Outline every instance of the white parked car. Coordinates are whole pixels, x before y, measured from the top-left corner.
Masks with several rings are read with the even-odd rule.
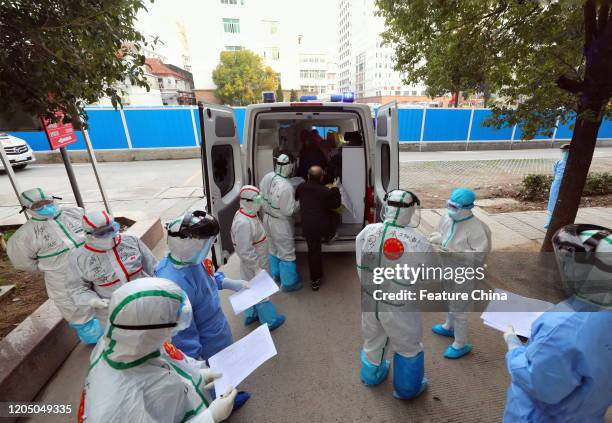
[[[33,150],[27,142],[22,139],[9,135],[9,134],[0,132],[0,141],[2,144],[10,162],[13,168],[18,169],[24,169],[27,165],[36,161]],[[5,168],[0,160],[0,170]]]

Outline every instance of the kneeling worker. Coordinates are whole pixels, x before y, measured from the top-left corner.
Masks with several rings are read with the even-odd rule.
[[[323,274],[322,269],[321,244],[323,238],[330,240],[336,235],[336,230],[340,217],[335,211],[341,204],[341,195],[338,187],[328,188],[324,185],[325,171],[319,166],[312,166],[308,171],[308,180],[297,187],[295,198],[299,201],[303,233],[308,245],[308,259],[312,289],[318,291]]]

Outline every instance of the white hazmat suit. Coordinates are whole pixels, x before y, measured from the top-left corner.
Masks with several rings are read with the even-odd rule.
[[[297,271],[295,251],[294,228],[294,220],[293,216],[299,209],[299,204],[295,198],[295,189],[289,179],[293,173],[295,162],[289,154],[281,154],[275,162],[275,171],[266,174],[260,183],[260,188],[264,201],[263,205],[264,211],[263,222],[266,232],[269,237],[270,272],[274,279],[280,279],[281,287],[284,291],[292,291],[300,289],[302,285]]]
[[[93,315],[90,309],[77,307],[66,282],[69,252],[82,246],[85,240],[85,236],[82,226],[83,209],[76,207],[60,207],[56,205],[52,196],[46,195],[39,187],[22,192],[21,197],[31,218],[16,231],[7,243],[7,254],[14,267],[19,270],[30,271],[43,271],[47,294],[67,321],[74,324],[84,324],[92,319]],[[44,207],[45,215],[38,213],[42,209],[36,206],[41,203],[48,203]]]
[[[240,270],[242,279],[249,281],[258,273],[263,270],[268,270],[268,242],[265,230],[257,214],[263,202],[259,189],[253,186],[247,185],[240,190],[240,208],[236,213],[232,222],[231,235],[236,253],[240,260]],[[269,325],[271,331],[284,324],[285,316],[278,314],[274,305],[267,299],[246,310],[244,314],[244,324],[248,325],[258,320]]]
[[[214,423],[223,421],[230,415],[236,393],[235,388],[209,404],[204,390],[212,387],[211,381],[220,375],[212,373],[203,362],[192,359],[168,342],[173,332],[188,326],[191,319],[191,306],[184,292],[174,282],[159,278],[142,278],[121,287],[113,293],[110,303],[109,326],[104,337],[92,354],[92,360],[81,399],[78,420],[89,423],[158,422],[180,422],[184,421]]]
[[[361,353],[361,381],[367,385],[375,385],[380,383],[386,378],[389,368],[389,362],[384,359],[389,341],[394,347],[394,396],[401,399],[408,399],[419,395],[426,387],[427,381],[424,375],[424,355],[422,345],[422,323],[420,311],[411,311],[410,306],[399,308],[394,312],[393,307],[382,305],[377,300],[374,310],[362,311],[362,332],[364,339],[363,349]],[[364,292],[368,296],[368,283],[371,287],[373,267],[393,267],[406,264],[416,266],[421,265],[423,257],[435,253],[424,237],[411,225],[417,208],[420,203],[416,195],[406,191],[396,190],[387,195],[384,213],[384,223],[369,224],[358,235],[356,241],[356,258],[358,271]],[[414,253],[421,253],[417,259]],[[395,281],[387,281],[391,286]],[[402,286],[388,288],[394,290]]]
[[[119,234],[119,225],[104,211],[97,211],[84,215],[83,220],[83,227],[86,233],[86,242],[83,247],[72,252],[69,259],[68,278],[77,306],[86,309],[90,307],[94,308],[97,317],[102,325],[106,325],[107,310],[104,306],[116,289],[125,284],[136,279],[153,275],[157,261],[149,249],[141,240],[134,236],[126,234]],[[104,236],[96,236],[101,231]]]
[[[475,216],[471,210],[474,206],[476,196],[472,191],[465,188],[458,188],[453,191],[448,202],[448,213],[441,217],[436,231],[431,234],[429,240],[443,253],[461,253],[461,260],[466,261],[469,266],[477,266],[482,264],[491,250],[491,233],[487,225]],[[443,336],[454,337],[454,341],[444,353],[444,357],[452,359],[461,357],[471,352],[472,347],[468,342],[468,316],[465,310],[468,305],[462,301],[450,301],[446,322],[432,327],[433,332]],[[452,279],[444,284],[445,291],[451,292],[458,289],[469,290],[466,282],[459,288]]]

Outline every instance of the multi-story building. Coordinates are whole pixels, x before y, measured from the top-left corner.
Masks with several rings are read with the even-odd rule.
[[[157,78],[157,82],[161,93],[162,101],[164,105],[191,105],[195,104],[194,85],[193,77],[191,73],[175,65],[163,63],[159,58],[148,58],[145,62],[149,67],[151,73]]]
[[[358,102],[383,103],[392,98],[402,101],[422,101],[427,100],[424,85],[407,85],[402,80],[402,75],[393,69],[393,47],[382,43],[381,34],[384,30],[384,19],[376,15],[375,0],[338,0],[338,88],[340,92],[354,91]]]
[[[298,58],[299,78],[299,92],[302,94],[332,94],[336,92],[336,65],[327,53],[308,53],[304,52],[299,54]]]

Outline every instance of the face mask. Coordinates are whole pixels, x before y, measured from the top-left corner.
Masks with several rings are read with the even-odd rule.
[[[59,212],[59,207],[55,204],[47,204],[35,210],[32,210],[32,212],[40,216],[47,218],[53,218],[57,216]]]
[[[472,216],[472,214],[471,210],[452,207],[447,207],[448,215],[452,220],[457,221],[463,220],[467,218]]]

